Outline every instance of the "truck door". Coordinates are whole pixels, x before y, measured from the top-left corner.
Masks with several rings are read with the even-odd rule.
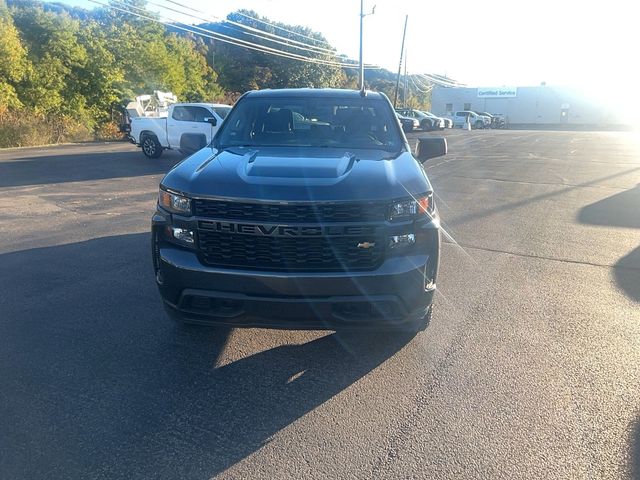
[[[205,118],[212,117],[212,113],[208,109],[198,106],[175,106],[170,117],[167,121],[167,135],[169,144],[171,148],[179,148],[182,140],[182,136],[186,134],[190,137],[202,136],[204,145],[211,141],[213,129],[214,127],[209,123],[205,121]]]

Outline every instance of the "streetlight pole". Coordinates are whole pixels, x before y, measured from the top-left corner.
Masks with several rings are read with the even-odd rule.
[[[405,41],[408,18],[408,15],[406,15],[405,18],[403,34],[401,46],[400,58],[396,82],[394,98],[393,106],[396,108],[398,96],[399,85],[403,58]]]
[[[365,92],[364,75],[363,50],[363,21],[364,17],[375,13],[375,4],[372,11],[366,14],[364,12],[364,0],[360,0],[360,32],[359,55],[359,87],[362,94]]]
[[[363,30],[364,8],[364,0],[360,0],[360,24],[359,59],[359,66],[360,70],[359,75],[359,87],[361,92],[364,92],[365,88],[364,83],[364,75],[363,52]]]

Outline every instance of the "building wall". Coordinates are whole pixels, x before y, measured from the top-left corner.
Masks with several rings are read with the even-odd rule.
[[[560,125],[564,123],[576,125],[603,125],[616,123],[609,113],[602,107],[595,104],[587,98],[568,88],[547,86],[538,86],[534,87],[518,87],[515,97],[492,98],[478,97],[478,88],[453,88],[435,87],[432,93],[432,112],[437,115],[445,116],[464,109],[465,104],[470,104],[469,110],[484,111],[490,113],[503,114],[511,125],[523,124]],[[447,104],[451,104],[452,112],[447,112]],[[561,116],[564,107],[565,117]]]

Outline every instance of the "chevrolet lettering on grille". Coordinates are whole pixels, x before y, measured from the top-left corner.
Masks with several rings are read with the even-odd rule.
[[[199,221],[199,228],[203,230],[212,231],[223,233],[231,233],[264,236],[303,237],[330,236],[351,236],[374,235],[376,231],[376,227],[369,225],[329,225],[325,226],[317,225],[284,225],[270,224],[240,223],[220,221]]]

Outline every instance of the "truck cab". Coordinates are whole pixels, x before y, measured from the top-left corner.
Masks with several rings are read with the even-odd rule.
[[[220,104],[196,103],[176,103],[169,106],[167,116],[158,118],[148,117],[134,117],[131,121],[131,132],[129,136],[132,142],[141,147],[144,154],[150,158],[158,158],[165,149],[175,149],[184,154],[193,153],[209,144],[230,110],[231,106]]]

